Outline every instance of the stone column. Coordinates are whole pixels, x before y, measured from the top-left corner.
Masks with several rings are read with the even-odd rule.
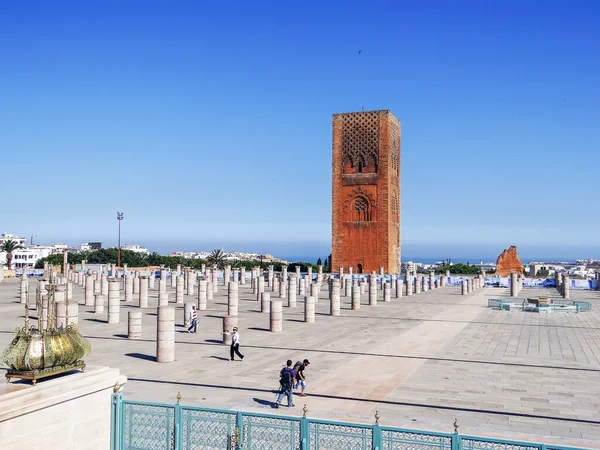
[[[223,316],[223,334],[222,336],[224,345],[231,345],[232,341],[232,338],[230,334],[233,330],[233,328],[238,326],[238,316]]]
[[[183,324],[186,329],[190,327],[191,326],[190,315],[193,309],[194,304],[192,303],[185,303],[184,306],[184,311]]]
[[[268,268],[268,273],[267,286],[272,287],[273,283],[274,275],[274,266],[272,265],[271,264]]]
[[[300,278],[299,281],[299,294],[300,296],[304,296],[306,292],[306,278]]]
[[[403,280],[400,278],[399,277],[396,281],[395,290],[395,297],[398,298],[402,298],[403,290]]]
[[[102,293],[101,284],[102,283],[100,279],[97,278],[97,274],[96,277],[94,280],[94,294],[100,294]]]
[[[198,282],[198,307],[197,305],[198,310],[206,310],[207,308],[207,299],[208,285],[207,280],[201,279],[199,279]]]
[[[427,276],[423,276],[421,277],[422,281],[422,290],[423,292],[427,292],[428,290],[429,289]]]
[[[360,287],[356,284],[355,283],[352,287],[351,305],[351,309],[354,310],[359,310],[360,308],[360,299],[361,301],[360,294]]]
[[[176,288],[177,282],[178,274],[174,272],[170,272],[171,276],[171,286],[172,288]]]
[[[156,361],[160,363],[166,363],[175,361],[175,308],[168,305],[162,305],[157,308],[157,322]]]
[[[516,272],[511,272],[510,277],[510,296],[513,297],[517,297],[518,293],[518,281]]]
[[[353,271],[353,267],[350,266],[349,269],[348,274],[349,272],[350,278],[351,279],[352,279]]]
[[[142,311],[129,310],[128,313],[128,339],[140,339],[142,336]]]
[[[429,275],[429,281],[430,289],[435,289],[435,272],[431,271]]]
[[[207,303],[213,300],[214,295],[213,292],[214,292],[213,288],[212,281],[213,280],[209,279],[207,281]]]
[[[307,280],[308,278],[308,283],[312,284],[312,266],[308,266],[307,271],[308,271]]]
[[[298,289],[299,287],[299,281],[301,278],[301,266],[296,265],[295,268],[296,277],[298,282]],[[299,291],[298,290],[298,294],[301,295]]]
[[[315,321],[315,298],[310,296],[306,297],[305,298],[304,321],[306,323],[314,323]]]
[[[68,325],[73,325],[77,326],[78,324],[78,310],[79,306],[77,302],[71,301],[66,303],[66,307],[68,315]]]
[[[383,290],[383,288],[385,281],[385,271],[383,266],[380,266],[379,275],[381,279],[381,283],[379,287],[379,290]]]
[[[271,291],[277,293],[278,293],[278,280],[275,278],[273,278],[270,282]]]
[[[261,313],[270,313],[270,311],[271,297],[270,292],[266,291],[261,294]]]
[[[258,272],[256,268],[252,268],[251,273],[251,280],[252,294],[255,295],[257,294],[257,282]]]
[[[155,276],[156,278],[155,272],[153,269],[150,273],[149,278],[149,289],[155,289]]]
[[[245,267],[241,267],[240,270],[240,283],[241,285],[245,285],[246,283],[246,271]]]
[[[212,278],[213,294],[217,294],[218,292],[218,271],[215,267],[212,272]]]
[[[468,288],[467,284],[468,284],[466,280],[462,280],[461,287],[461,294],[463,295],[467,295],[468,293]]]
[[[160,292],[160,290],[159,289],[158,298],[158,305],[161,306],[168,305],[169,301],[169,296],[167,292]]]
[[[134,274],[133,283],[133,293],[134,297],[137,296],[139,296],[139,272],[135,272]]]
[[[120,286],[119,282],[116,278],[112,277],[108,280],[108,324],[116,324],[120,322]]]
[[[368,290],[369,305],[373,306],[377,306],[377,301],[378,301],[376,276],[372,275],[369,281]],[[353,306],[352,309],[355,309],[354,306],[354,297],[352,302]],[[360,309],[360,300],[359,302],[359,307],[357,308],[356,309]]]
[[[27,278],[26,275],[21,279],[20,286],[20,303],[23,304],[27,303],[29,287],[29,283]]]
[[[440,285],[441,287],[445,287],[446,285],[446,281],[447,277],[444,275],[440,275]]]
[[[262,293],[265,291],[265,280],[263,275],[260,275],[258,278],[257,300],[258,302],[259,300],[260,302]]]
[[[342,279],[344,274],[344,268],[345,267],[341,266],[339,268],[339,275],[340,279]]]
[[[368,285],[369,285],[366,279],[362,278],[364,279],[361,280],[357,283],[360,288],[360,293],[361,295],[367,293],[368,291]],[[376,281],[375,282],[375,286],[377,286]]]
[[[383,301],[386,302],[390,302],[391,300],[391,287],[390,283],[386,282],[385,284],[384,282],[384,290]]]
[[[288,269],[286,265],[282,265],[282,277],[281,277],[283,281],[287,281],[288,277]]]
[[[85,302],[85,306],[94,306],[94,274],[88,273],[85,277],[84,296]]]
[[[566,276],[565,274],[563,284],[563,289],[562,296],[563,298],[568,299],[570,298],[570,278],[567,274]]]
[[[176,298],[176,303],[183,303],[184,299],[184,277],[180,275],[177,276],[175,275],[172,276],[175,278]]]
[[[94,313],[97,314],[104,313],[104,307],[106,299],[105,298],[103,294],[97,293],[99,294],[95,294],[94,303]]]
[[[228,287],[228,316],[238,316],[238,282],[230,281]]]
[[[289,280],[288,297],[288,307],[294,308],[296,307],[297,299],[297,286],[296,288],[297,282],[296,275],[294,274],[290,274]]]
[[[270,332],[283,332],[283,315],[282,300],[271,300],[270,317]]]
[[[351,295],[351,289],[352,285],[351,280],[347,279],[345,279],[344,282],[344,293],[345,297],[350,297]]]
[[[340,279],[333,279],[331,283],[331,292],[330,311],[330,315],[335,316],[340,316],[340,307],[341,301],[340,296],[341,290],[340,283]]]
[[[106,274],[103,273],[101,276],[101,293],[106,297],[108,297],[108,293],[109,289],[108,284],[108,279],[106,275]]]
[[[125,283],[125,288],[124,292],[125,302],[131,302],[133,299],[133,284],[134,280],[132,276],[130,274],[126,274],[124,279]]]
[[[420,276],[415,276],[415,294],[420,294],[421,292],[421,285],[422,281]]]
[[[224,276],[223,285],[226,286],[227,286],[230,280],[231,276],[231,267],[232,266],[228,265],[224,268]]]
[[[141,275],[139,278],[139,308],[148,308],[148,301],[149,281],[149,277],[145,275]]]
[[[194,294],[194,290],[196,274],[192,271],[190,271],[190,272],[188,272],[187,295],[193,296]]]
[[[279,297],[282,299],[286,299],[287,295],[287,283],[285,280],[281,280],[281,282],[279,285]]]

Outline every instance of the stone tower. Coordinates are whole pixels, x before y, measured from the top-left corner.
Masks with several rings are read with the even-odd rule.
[[[370,273],[384,267],[385,273],[400,273],[400,121],[388,110],[337,114],[333,114],[332,200],[332,272],[337,272],[340,266],[344,267],[346,274],[351,266],[354,273]]]

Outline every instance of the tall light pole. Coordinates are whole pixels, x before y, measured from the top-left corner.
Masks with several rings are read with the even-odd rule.
[[[120,255],[121,249],[121,243],[120,239],[121,227],[121,222],[123,219],[123,213],[119,212],[117,212],[118,228],[118,254],[117,267],[121,267],[121,253]]]

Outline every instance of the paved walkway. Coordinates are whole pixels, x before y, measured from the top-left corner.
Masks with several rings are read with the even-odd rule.
[[[284,333],[269,333],[269,315],[261,313],[248,284],[240,287],[240,312],[241,350],[247,357],[243,361],[229,362],[228,347],[221,345],[222,316],[226,313],[226,290],[223,285],[207,311],[201,311],[199,333],[189,335],[182,326],[184,308],[177,308],[176,362],[168,364],[155,363],[156,309],[147,308],[143,318],[143,340],[127,340],[127,311],[137,306],[121,303],[121,324],[110,325],[82,304],[79,311],[80,329],[94,347],[87,364],[116,366],[130,379],[125,388],[126,398],[174,403],[179,390],[185,404],[266,412],[272,412],[273,391],[278,385],[278,373],[287,358],[297,361],[308,357],[312,363],[306,371],[309,397],[295,397],[296,408],[280,409],[278,413],[301,415],[302,405],[307,404],[309,416],[372,423],[378,409],[382,424],[450,432],[455,418],[459,419],[461,432],[517,439],[527,439],[600,448],[600,352],[600,292],[572,292],[573,299],[592,301],[593,312],[540,314],[487,309],[487,298],[507,296],[506,289],[487,289],[462,297],[457,288],[444,288],[385,303],[380,300],[378,307],[369,307],[366,293],[359,311],[350,311],[350,299],[343,296],[341,317],[330,317],[326,289],[321,293],[315,324],[303,324],[303,303],[299,297],[297,309],[284,308]],[[11,340],[10,329],[22,326],[23,307],[18,304],[18,281],[6,280],[0,284],[0,348]],[[525,290],[523,296],[556,295],[556,290]],[[83,288],[74,287],[75,299],[83,303]],[[157,305],[156,291],[151,292],[150,305]],[[185,296],[185,302],[194,302],[196,297]]]

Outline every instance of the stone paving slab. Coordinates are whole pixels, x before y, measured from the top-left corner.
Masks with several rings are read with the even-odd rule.
[[[131,305],[121,301],[120,324],[106,324],[106,314],[95,315],[92,308],[79,305],[80,332],[91,341],[93,350],[87,364],[117,366],[130,380],[125,388],[125,398],[174,403],[178,391],[183,394],[183,404],[274,413],[272,405],[278,383],[278,373],[285,360],[310,359],[312,363],[306,371],[309,397],[295,397],[296,408],[280,409],[278,413],[301,415],[301,407],[306,403],[311,417],[370,422],[378,409],[382,424],[451,432],[455,417],[461,424],[461,432],[508,438],[538,440],[600,448],[600,292],[570,291],[573,299],[591,301],[594,309],[588,313],[559,313],[545,314],[487,309],[487,298],[507,296],[507,289],[489,288],[463,297],[457,288],[443,288],[384,303],[380,297],[378,306],[368,306],[368,294],[363,295],[359,312],[350,310],[350,298],[342,297],[341,317],[330,317],[326,289],[320,294],[315,324],[303,324],[303,300],[299,297],[296,309],[284,307],[284,332],[269,333],[269,315],[261,313],[249,284],[240,287],[239,323],[244,361],[229,362],[228,347],[221,345],[222,318],[227,309],[226,289],[222,285],[206,311],[201,311],[198,334],[188,334],[183,327],[183,307],[176,308],[176,361],[168,364],[155,363],[157,291],[150,291],[150,308],[144,309],[142,340],[127,340],[127,310],[138,310],[136,300]],[[18,302],[19,281],[7,279],[0,283],[0,348],[11,342],[11,330],[22,325],[23,307]],[[525,296],[555,295],[555,290],[527,289]],[[83,304],[83,288],[74,287],[74,299]],[[185,302],[196,302],[196,296],[185,296]],[[169,288],[170,298],[174,300],[174,290]]]

